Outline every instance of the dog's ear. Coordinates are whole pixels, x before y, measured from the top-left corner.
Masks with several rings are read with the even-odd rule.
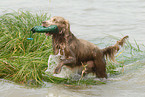
[[[70,25],[68,20],[64,20],[60,25],[61,29],[60,27],[60,32],[58,33],[62,34],[63,33],[67,35],[68,33],[69,35],[70,29]]]
[[[68,20],[65,20],[65,25],[66,25],[65,29],[65,33],[68,34],[69,34],[70,30],[70,25]]]

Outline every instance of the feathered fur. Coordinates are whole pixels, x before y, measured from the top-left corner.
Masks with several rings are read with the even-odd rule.
[[[126,36],[124,37],[118,41],[117,42],[115,45],[107,47],[103,49],[102,48],[103,53],[106,57],[107,59],[109,56],[109,59],[115,62],[115,54],[120,50],[120,46],[121,47],[124,45],[125,41],[128,37],[129,36]]]
[[[106,62],[104,57],[106,56],[113,60],[116,58],[114,56],[116,53],[120,48],[119,46],[123,46],[124,43],[126,38],[127,40],[128,36],[123,37],[121,40],[117,41],[117,42],[114,46],[110,46],[106,48],[102,49],[99,49],[97,46],[90,42],[85,40],[76,38],[72,32],[70,30],[70,25],[68,21],[62,17],[56,16],[54,17],[51,18],[51,19],[47,21],[43,21],[42,24],[43,26],[47,27],[51,25],[57,25],[59,29],[59,33],[49,34],[51,33],[46,33],[46,35],[52,35],[52,41],[54,54],[57,54],[59,51],[60,49],[61,55],[64,55],[64,57],[57,66],[54,71],[54,73],[60,73],[61,69],[64,65],[72,69],[76,68],[77,67],[82,67],[82,64],[85,65],[87,64],[86,68],[85,73],[92,73],[96,74],[97,77],[102,78],[107,78],[106,69]],[[82,71],[82,68],[80,68],[80,71]]]

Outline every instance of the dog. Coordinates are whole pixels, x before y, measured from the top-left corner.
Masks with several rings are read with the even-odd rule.
[[[106,69],[106,62],[105,58],[109,57],[112,61],[115,61],[115,54],[119,51],[120,47],[124,45],[126,38],[127,40],[128,36],[126,36],[119,40],[115,45],[107,47],[103,49],[101,49],[94,44],[88,41],[81,39],[79,39],[76,37],[74,35],[70,30],[70,26],[69,21],[59,16],[55,16],[50,19],[51,20],[44,21],[42,22],[42,26],[47,27],[51,25],[57,25],[58,29],[59,29],[59,33],[46,33],[47,37],[48,36],[52,35],[52,43],[53,51],[56,56],[60,50],[61,55],[64,55],[64,58],[59,62],[54,70],[55,75],[56,74],[60,73],[62,68],[64,65],[69,68],[72,69],[81,67],[80,71],[83,71],[82,67],[85,66],[85,74],[92,73],[96,75],[96,77],[101,78],[107,78]]]

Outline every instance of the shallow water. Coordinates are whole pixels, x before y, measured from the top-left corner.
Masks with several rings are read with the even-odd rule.
[[[27,88],[23,86],[15,84],[16,83],[6,81],[4,80],[0,80],[0,97],[144,97],[145,95],[145,66],[143,66],[143,67],[139,69],[133,70],[125,74],[121,75],[116,78],[109,78],[106,84],[101,85],[89,86],[74,87],[62,85],[58,85],[47,83],[46,87],[44,88]],[[139,64],[145,65],[145,63],[143,62]]]
[[[117,37],[119,38],[128,34],[130,38],[129,41],[135,45],[134,38],[140,46],[145,44],[145,16],[145,0],[48,0],[34,0],[28,0],[30,1],[22,0],[0,0],[0,14],[6,13],[4,10],[8,10],[7,12],[12,12],[9,9],[17,10],[21,8],[24,9],[29,10],[35,13],[41,10],[43,12],[48,12],[48,15],[55,16],[62,16],[69,20],[71,25],[71,29],[74,34],[78,37],[92,42],[98,44],[104,42],[102,48],[106,44],[114,43],[114,40],[108,41],[108,39]],[[125,72],[119,76],[115,76],[115,78],[111,77],[109,79],[104,85],[87,86],[77,87],[70,87],[63,85],[58,85],[47,83],[44,88],[30,88],[23,86],[1,79],[0,82],[0,97],[145,97],[145,62],[140,60],[144,60],[144,58],[140,58],[137,62],[133,61],[132,64],[125,68]],[[144,47],[141,49],[145,50]]]

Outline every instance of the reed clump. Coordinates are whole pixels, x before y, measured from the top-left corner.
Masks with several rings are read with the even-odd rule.
[[[51,41],[51,37],[47,37],[43,34],[34,34],[33,36],[34,40],[27,40],[28,37],[30,37],[30,29],[35,26],[37,25],[41,25],[41,22],[45,20],[49,19],[47,15],[48,14],[32,14],[31,12],[27,11],[19,11],[17,12],[9,13],[3,14],[5,15],[0,16],[0,78],[3,78],[11,80],[19,83],[23,83],[39,85],[43,83],[42,78],[42,74],[45,69],[47,66],[47,60],[49,56],[52,52]]]

